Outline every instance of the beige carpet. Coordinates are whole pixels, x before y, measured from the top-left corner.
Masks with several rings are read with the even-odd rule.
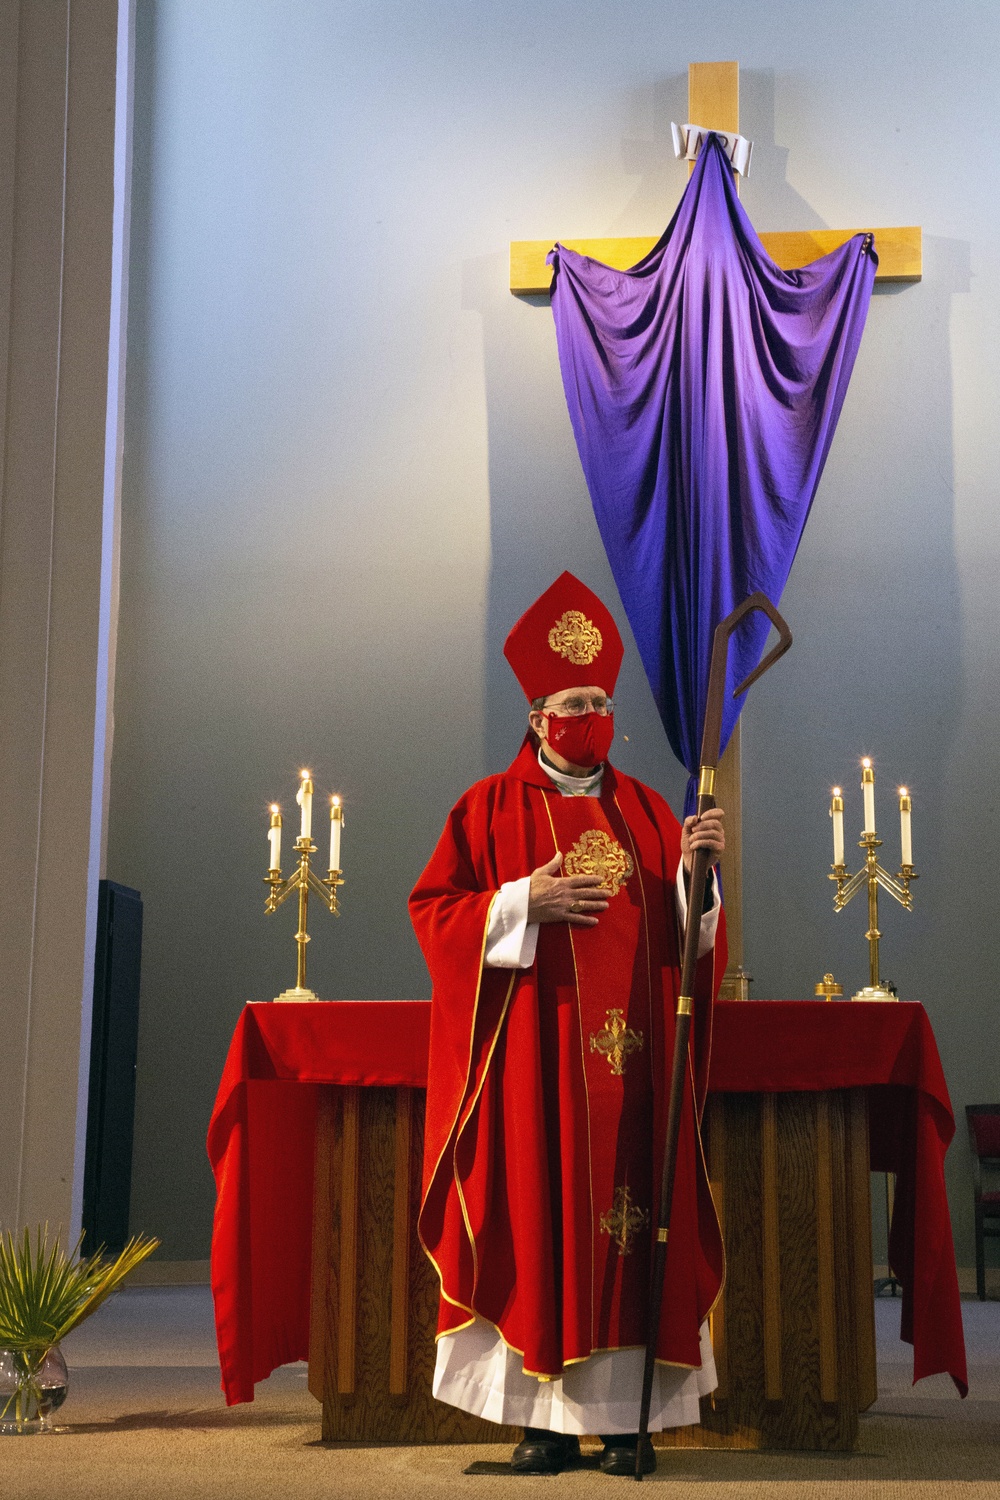
[[[7,1497],[161,1500],[350,1497],[462,1496],[467,1500],[529,1500],[533,1497],[603,1496],[633,1483],[584,1470],[553,1477],[464,1476],[461,1469],[473,1459],[506,1458],[504,1448],[326,1448],[318,1441],[318,1407],[306,1390],[304,1366],[287,1367],[262,1384],[254,1404],[227,1410],[218,1390],[208,1293],[202,1288],[145,1288],[123,1292],[65,1344],[71,1382],[61,1432],[51,1437],[0,1438],[0,1482]],[[1000,1303],[964,1302],[973,1391],[963,1404],[943,1377],[909,1386],[909,1351],[898,1342],[898,1303],[878,1302],[880,1400],[862,1420],[858,1452],[838,1455],[686,1451],[660,1455],[659,1472],[645,1483],[671,1486],[683,1500],[928,1500],[1000,1500]]]

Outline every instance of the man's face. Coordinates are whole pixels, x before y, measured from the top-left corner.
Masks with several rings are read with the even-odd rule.
[[[565,764],[562,757],[557,754],[548,743],[548,730],[549,716],[577,716],[592,711],[603,715],[613,710],[612,701],[602,688],[595,686],[569,688],[546,696],[542,708],[529,711],[529,724],[546,748],[546,753],[560,768]]]

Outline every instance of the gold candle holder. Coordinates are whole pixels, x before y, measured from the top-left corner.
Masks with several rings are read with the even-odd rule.
[[[865,935],[869,945],[870,984],[853,995],[852,1000],[873,1001],[898,1000],[898,995],[888,989],[880,980],[879,957],[878,892],[880,886],[909,912],[914,908],[910,882],[918,878],[911,864],[901,864],[898,876],[891,875],[879,862],[877,852],[883,845],[873,827],[862,834],[858,847],[865,852],[865,864],[855,873],[850,875],[845,864],[833,864],[828,878],[836,882],[834,912],[841,912],[861,889],[868,888],[868,929]],[[869,760],[863,763],[862,788],[873,805],[874,771]],[[874,824],[873,814],[869,820]]]
[[[299,836],[294,845],[298,859],[297,868],[287,879],[283,879],[280,868],[271,867],[263,880],[270,888],[265,903],[265,914],[272,914],[295,892],[298,896],[298,924],[294,939],[297,946],[296,986],[274,998],[280,1002],[316,1001],[319,997],[306,985],[306,946],[310,940],[307,928],[309,891],[320,899],[334,917],[340,914],[337,890],[344,882],[341,870],[330,868],[326,879],[320,879],[310,867],[311,858],[318,851],[311,838]],[[280,815],[273,814],[272,826],[280,827]]]

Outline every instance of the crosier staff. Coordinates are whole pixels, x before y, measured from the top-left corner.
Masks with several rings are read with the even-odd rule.
[[[698,847],[693,854],[676,1021],[674,1048],[668,1105],[658,1226],[652,1257],[648,1328],[637,1443],[635,1479],[642,1480],[642,1453],[647,1433],[660,1318],[685,1069],[688,1053],[694,977],[699,944],[701,909],[697,894],[704,890],[709,866],[709,850]],[[745,618],[756,610],[766,614],[777,631],[780,639],[749,676],[734,690],[734,699],[746,692],[792,645],[792,635],[785,621],[763,593],[753,593],[717,626],[714,637],[701,751],[697,806],[698,817],[715,806],[714,787],[719,758],[729,639]]]

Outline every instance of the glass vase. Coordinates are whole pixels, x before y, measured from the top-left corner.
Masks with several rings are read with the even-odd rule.
[[[68,1387],[68,1371],[59,1346],[55,1344],[44,1350],[0,1349],[0,1435],[27,1435],[54,1431],[52,1417],[65,1400]]]

